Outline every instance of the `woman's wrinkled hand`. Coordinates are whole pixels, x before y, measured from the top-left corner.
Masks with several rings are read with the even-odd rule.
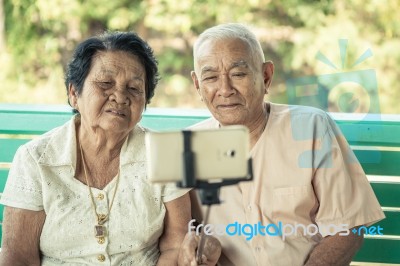
[[[203,265],[212,266],[216,265],[221,254],[221,245],[217,238],[207,235],[203,235],[206,237],[201,262],[199,265],[196,260],[196,252],[198,248],[200,241],[200,236],[198,236],[193,232],[188,232],[185,237],[180,248],[178,259],[178,266],[196,266]]]

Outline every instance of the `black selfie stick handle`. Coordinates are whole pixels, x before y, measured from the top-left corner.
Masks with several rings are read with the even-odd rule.
[[[195,187],[196,185],[195,173],[194,164],[194,160],[195,160],[191,145],[191,138],[192,132],[188,130],[184,130],[182,131],[183,135],[184,148],[183,155],[183,178],[180,185],[182,187]]]
[[[221,202],[219,198],[219,195],[220,187],[213,187],[209,188],[201,188],[198,190],[201,201],[201,202],[203,205],[207,205],[209,206],[215,204],[220,204]]]

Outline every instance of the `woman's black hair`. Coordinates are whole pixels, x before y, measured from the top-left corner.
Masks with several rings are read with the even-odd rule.
[[[151,98],[154,96],[154,91],[159,79],[158,68],[158,63],[150,46],[136,34],[131,32],[107,32],[101,35],[89,38],[78,45],[75,50],[72,58],[67,67],[65,78],[65,83],[68,95],[69,84],[72,84],[75,88],[77,95],[81,94],[85,80],[90,70],[92,59],[95,54],[99,51],[124,51],[136,56],[144,66],[146,77],[145,86],[146,104],[150,103]],[[74,110],[75,114],[78,110]],[[68,102],[70,104],[69,99]]]

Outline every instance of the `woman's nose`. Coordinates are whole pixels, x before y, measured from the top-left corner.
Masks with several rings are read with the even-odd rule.
[[[119,104],[129,104],[129,101],[127,89],[125,87],[121,87],[121,86],[117,88],[113,91],[113,92],[110,98],[112,100]]]

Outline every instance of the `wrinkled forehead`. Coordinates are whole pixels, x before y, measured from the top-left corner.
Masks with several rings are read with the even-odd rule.
[[[249,43],[245,40],[238,38],[233,38],[225,37],[227,38],[208,39],[204,40],[195,47],[194,56],[196,61],[197,60],[202,57],[207,56],[210,54],[218,53],[224,50],[228,49],[232,53],[239,53],[237,52],[243,53],[247,52],[247,53],[251,54],[251,47]]]
[[[243,62],[247,64],[253,64],[258,62],[257,57],[258,53],[255,52],[247,41],[239,38],[225,38],[221,39],[208,39],[201,42],[196,48],[194,52],[194,65],[196,73],[203,67],[207,65],[212,65],[221,60],[225,61],[229,64],[234,64],[238,62]]]
[[[137,56],[128,52],[122,51],[99,51],[93,55],[89,73],[103,75],[109,74],[110,75],[116,75],[120,73],[131,73],[136,76],[145,76],[145,69],[142,63]]]

